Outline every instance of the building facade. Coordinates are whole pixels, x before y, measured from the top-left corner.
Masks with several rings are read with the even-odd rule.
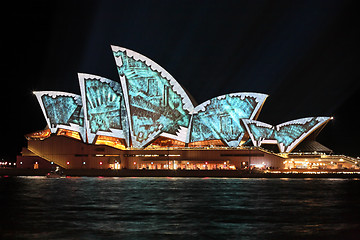
[[[295,168],[313,168],[356,167],[356,160],[348,157],[334,157],[329,149],[323,146],[319,148],[315,139],[320,130],[332,119],[328,117],[308,117],[286,122],[275,126],[256,120],[267,97],[267,94],[245,92],[231,93],[213,98],[196,106],[182,86],[163,68],[145,56],[128,49],[111,46],[119,75],[120,81],[115,81],[99,76],[82,73],[78,74],[81,95],[54,91],[34,91],[47,123],[47,129],[26,135],[28,146],[18,158],[18,167],[25,166],[25,162],[36,157],[64,168],[126,169],[235,169],[266,168],[274,169]],[[312,154],[301,149],[301,143],[309,143],[315,150]],[[330,164],[324,159],[332,159]],[[302,153],[307,154],[305,159]]]

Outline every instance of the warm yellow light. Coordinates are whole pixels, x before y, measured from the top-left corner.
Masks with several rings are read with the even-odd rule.
[[[105,145],[113,147],[119,149],[124,150],[125,148],[124,144],[122,143],[120,139],[114,137],[102,136],[100,134],[100,137],[99,135],[95,144],[98,145]]]
[[[81,138],[79,132],[76,132],[71,130],[63,129],[59,129],[57,133],[57,135],[65,136],[79,140],[81,140]]]

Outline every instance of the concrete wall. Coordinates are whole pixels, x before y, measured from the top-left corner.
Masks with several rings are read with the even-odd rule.
[[[114,168],[114,163],[117,162],[121,164],[121,168],[131,169],[138,168],[142,164],[147,164],[156,162],[160,164],[167,164],[174,161],[180,163],[189,162],[201,164],[208,164],[221,165],[225,163],[229,165],[234,165],[237,169],[241,169],[250,164],[263,164],[267,167],[278,168],[283,168],[283,158],[273,154],[256,149],[228,149],[222,148],[176,149],[172,150],[168,149],[156,150],[121,150],[103,145],[90,145],[74,139],[63,136],[58,136],[54,135],[44,140],[28,140],[28,149],[36,155],[67,169],[79,169],[90,168],[101,169]]]
[[[63,136],[53,136],[44,140],[32,140],[28,141],[28,149],[35,154],[47,160],[55,163],[64,168],[94,168],[105,169],[109,168],[109,164],[117,158],[121,158],[120,157],[122,151],[117,149],[106,146],[100,145],[90,145],[77,140],[73,139]]]

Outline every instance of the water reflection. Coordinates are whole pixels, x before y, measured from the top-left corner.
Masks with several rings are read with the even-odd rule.
[[[2,239],[169,239],[321,239],[357,239],[360,233],[360,214],[358,210],[360,180],[318,179],[216,179],[156,178],[74,178],[58,179],[36,178],[0,178],[0,201],[1,205],[0,230]]]

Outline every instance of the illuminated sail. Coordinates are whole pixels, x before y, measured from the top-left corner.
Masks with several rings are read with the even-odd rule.
[[[120,47],[112,46],[113,53],[115,58],[120,79],[124,95],[130,122],[130,127],[132,143],[133,147],[143,147],[159,136],[163,136],[180,141],[185,142],[190,122],[190,114],[193,109],[193,105],[190,99],[184,90],[180,85],[172,76],[156,63],[144,56],[133,51]]]
[[[256,146],[260,146],[267,143],[273,144],[275,143],[279,145],[280,152],[291,152],[296,146],[313,132],[321,126],[327,123],[331,118],[329,117],[310,117],[308,118],[303,118],[287,122],[274,126],[259,121],[244,119],[243,120],[246,128],[255,147]]]
[[[238,147],[246,131],[243,127],[240,119],[252,119],[257,115],[267,96],[266,94],[250,93],[234,93],[232,94],[228,94],[213,98],[195,107],[192,119],[192,125],[189,142],[192,142],[221,139],[230,147]]]
[[[125,139],[125,141],[129,147],[129,136],[127,114],[123,93],[120,83],[101,77],[93,75],[80,73],[78,74],[84,110],[85,124],[86,125],[88,142],[93,143],[95,136],[100,135]]]
[[[51,91],[38,91],[34,93],[37,98],[42,110],[46,120],[48,126],[52,133],[56,133],[59,128],[75,131],[80,133],[81,137],[85,141],[84,121],[84,117],[82,105],[81,96],[75,94],[63,92]]]

